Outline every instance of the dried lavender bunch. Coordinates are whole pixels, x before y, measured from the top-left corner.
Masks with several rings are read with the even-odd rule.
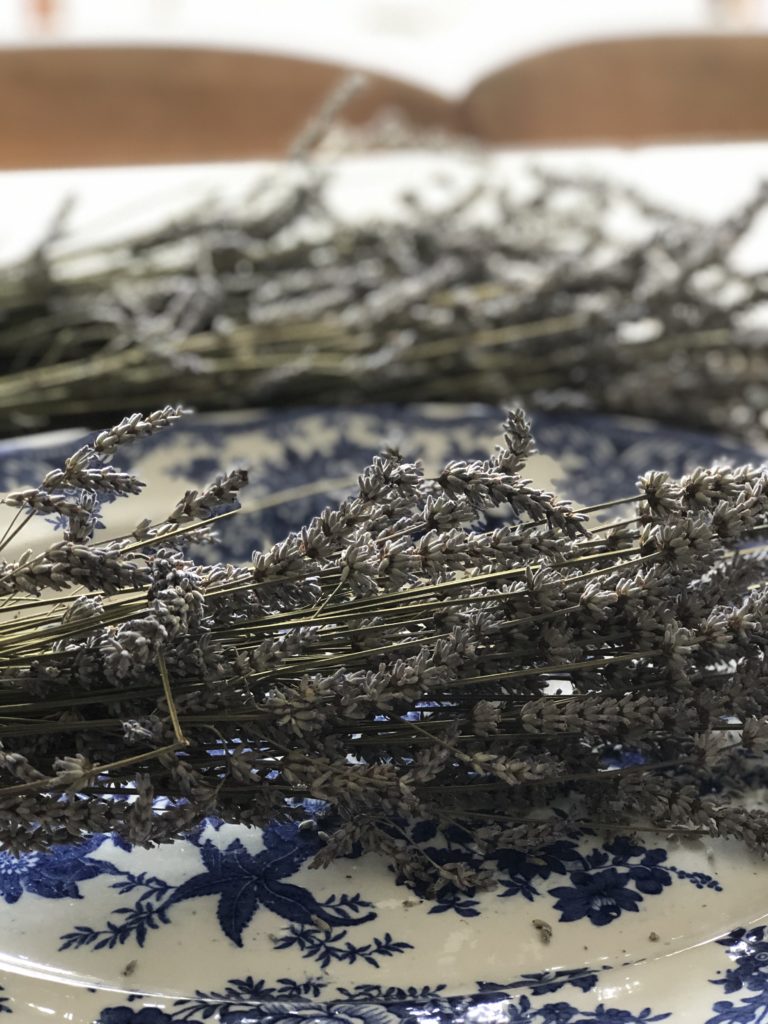
[[[719,225],[677,215],[616,184],[585,178],[570,180],[545,171],[533,172],[530,192],[517,194],[484,178],[439,206],[416,193],[404,196],[401,212],[360,222],[341,218],[333,201],[334,165],[287,165],[237,208],[210,206],[145,234],[86,251],[61,229],[28,261],[5,269],[1,284],[4,315],[0,330],[0,431],[108,417],[169,393],[202,409],[313,402],[456,400],[507,401],[512,394],[531,408],[573,407],[629,413],[751,437],[766,437],[765,394],[768,354],[765,330],[754,327],[766,298],[766,274],[740,271],[734,250],[765,206],[766,188]],[[630,216],[643,226],[628,238],[615,225]]]
[[[0,566],[4,613],[0,621],[0,844],[13,851],[41,849],[95,831],[114,830],[134,843],[165,843],[211,813],[231,822],[261,825],[275,819],[307,820],[309,797],[324,844],[317,860],[321,865],[361,844],[390,858],[403,879],[433,894],[449,883],[469,890],[491,884],[498,850],[531,848],[578,829],[642,828],[731,837],[768,852],[768,818],[741,805],[753,760],[768,747],[768,698],[765,688],[768,594],[759,537],[768,530],[768,471],[750,466],[700,468],[678,480],[649,471],[626,502],[627,517],[607,525],[594,519],[606,506],[579,509],[536,487],[522,475],[534,445],[525,416],[511,412],[498,447],[485,460],[451,461],[433,479],[395,450],[384,451],[360,476],[355,492],[241,567],[199,565],[187,550],[189,538],[234,505],[245,476],[236,472],[178,503],[167,519],[106,543],[66,541]],[[435,863],[411,836],[410,824],[424,819],[469,831],[488,865],[473,873],[458,864]],[[60,473],[98,481],[125,423],[68,459]],[[129,419],[131,434],[171,421],[181,410],[165,410],[154,417]],[[31,513],[48,511],[45,483],[36,500],[26,493],[8,500]],[[507,522],[486,529],[489,510],[507,510]]]

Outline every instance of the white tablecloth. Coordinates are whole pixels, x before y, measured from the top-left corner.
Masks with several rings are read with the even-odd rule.
[[[351,216],[382,214],[398,205],[398,194],[405,188],[445,194],[445,178],[457,184],[481,176],[515,184],[525,178],[525,171],[533,162],[566,173],[596,173],[640,187],[649,197],[703,218],[721,218],[745,200],[768,175],[768,143],[654,146],[623,149],[524,150],[472,157],[430,152],[387,153],[343,158],[334,174],[333,199],[341,213]],[[70,219],[72,231],[96,239],[147,227],[210,196],[220,194],[236,197],[252,187],[261,175],[274,172],[274,165],[265,163],[232,163],[130,168],[0,172],[0,262],[23,255],[39,239],[67,195],[77,200]],[[768,221],[766,217],[747,238],[741,254],[752,265],[768,265]]]

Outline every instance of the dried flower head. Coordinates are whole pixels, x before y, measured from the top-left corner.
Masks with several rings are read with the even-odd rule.
[[[357,492],[240,567],[199,565],[175,543],[193,523],[234,502],[247,477],[235,470],[202,492],[186,494],[163,523],[139,525],[130,537],[98,545],[88,532],[0,565],[0,588],[7,610],[0,637],[0,696],[5,710],[0,731],[0,839],[11,850],[40,849],[80,833],[111,829],[137,843],[166,842],[212,813],[228,821],[262,825],[274,819],[307,820],[307,799],[322,801],[320,864],[359,845],[385,853],[403,880],[434,896],[449,886],[473,890],[493,883],[495,849],[529,850],[578,828],[631,827],[640,817],[662,829],[729,836],[768,852],[768,817],[749,817],[739,803],[755,757],[768,749],[768,697],[765,692],[768,597],[762,556],[739,553],[745,542],[768,531],[768,472],[751,467],[699,469],[679,481],[649,471],[626,501],[632,513],[609,531],[589,528],[587,514],[531,484],[521,476],[534,445],[524,416],[509,414],[502,445],[485,460],[451,461],[432,480],[399,452],[385,451],[359,477]],[[102,463],[118,446],[167,426],[179,410],[166,409],[151,417],[133,416],[80,450],[42,486],[11,495],[7,504],[33,512],[58,508],[74,524],[91,515],[99,491],[119,496],[137,492],[129,473],[114,477]],[[482,867],[432,861],[407,830],[422,820],[465,831]],[[481,513],[491,506],[507,512],[507,522],[487,530]],[[727,783],[727,796],[712,797],[714,771]]]

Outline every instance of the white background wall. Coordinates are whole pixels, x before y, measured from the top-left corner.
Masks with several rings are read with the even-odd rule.
[[[0,0],[0,44],[83,42],[195,43],[269,50],[349,62],[393,74],[453,96],[460,95],[492,68],[521,56],[565,43],[608,36],[656,33],[768,28],[768,0]]]

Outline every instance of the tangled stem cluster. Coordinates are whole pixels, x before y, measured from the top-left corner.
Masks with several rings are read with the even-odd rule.
[[[648,828],[738,838],[760,851],[768,850],[768,814],[745,810],[739,800],[748,771],[768,742],[768,592],[758,539],[768,528],[768,472],[751,466],[700,468],[677,481],[660,472],[645,473],[616,523],[595,525],[602,505],[580,510],[524,478],[525,463],[534,450],[528,422],[519,411],[507,415],[499,446],[483,460],[451,460],[433,479],[398,451],[384,450],[360,476],[355,492],[243,566],[198,564],[188,546],[235,506],[246,475],[237,471],[180,500],[163,523],[141,523],[134,534],[99,544],[92,537],[100,497],[135,494],[141,482],[109,465],[117,448],[170,425],[183,410],[169,407],[97,435],[36,487],[5,498],[16,513],[3,538],[4,546],[28,516],[59,508],[78,535],[0,566],[0,844],[13,851],[37,850],[93,832],[113,830],[134,843],[168,842],[208,815],[259,826],[276,819],[310,820],[325,839],[318,864],[361,846],[384,853],[404,878],[472,890],[493,883],[493,871],[431,861],[402,824],[423,819],[472,831],[478,852],[534,848],[576,829]],[[488,525],[491,508],[507,514],[502,525]]]
[[[765,267],[748,273],[738,261],[738,246],[764,208],[765,188],[719,224],[682,216],[614,183],[532,170],[528,187],[495,182],[487,172],[438,201],[430,190],[404,195],[391,214],[352,219],[333,196],[339,189],[338,167],[311,162],[281,166],[235,209],[221,201],[198,209],[148,232],[90,246],[58,224],[30,258],[4,269],[0,281],[0,432],[110,417],[169,395],[206,409],[312,402],[475,400],[505,402],[513,395],[530,408],[582,408],[629,413],[751,437],[765,437],[768,354],[763,312],[768,291]]]

